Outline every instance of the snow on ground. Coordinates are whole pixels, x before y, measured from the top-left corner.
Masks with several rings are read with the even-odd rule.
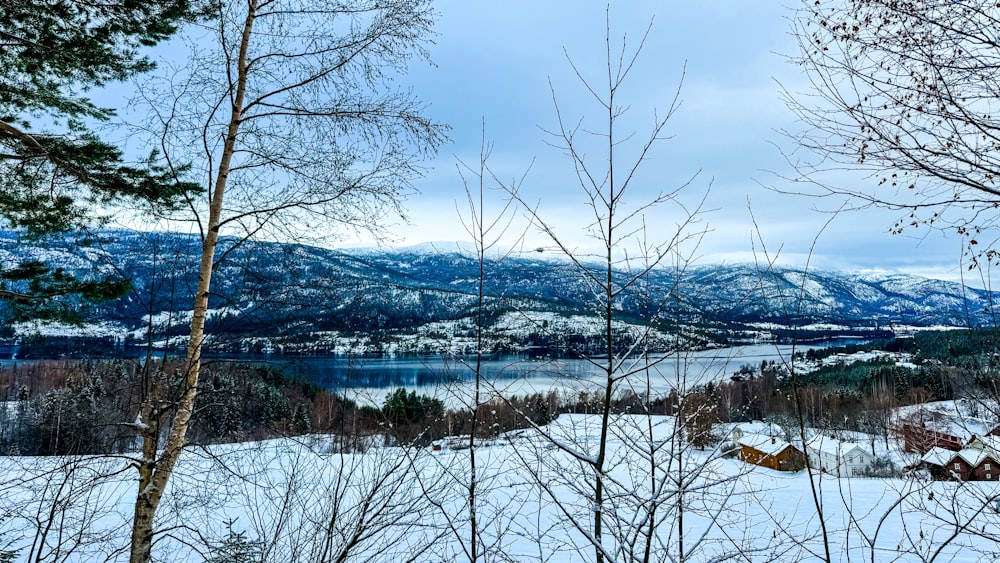
[[[122,338],[126,337],[126,331],[122,325],[113,321],[102,321],[100,322],[88,323],[80,326],[51,322],[21,322],[12,324],[11,328],[16,335],[37,335],[51,337],[113,337]]]
[[[782,473],[747,465],[711,450],[681,448],[673,418],[613,416],[606,462],[605,545],[614,560],[628,560],[630,540],[642,538],[649,498],[658,500],[653,560],[677,559],[682,541],[689,560],[793,561],[821,559],[825,551],[821,523],[825,524],[833,561],[922,561],[991,561],[1000,556],[1000,516],[990,504],[998,491],[996,483],[951,483],[904,479],[842,479],[814,476],[822,511],[815,506],[807,472]],[[230,529],[259,546],[266,561],[334,560],[340,549],[350,548],[346,561],[467,561],[469,523],[467,505],[470,449],[371,447],[364,453],[346,453],[335,437],[315,436],[189,449],[182,458],[159,514],[158,529],[171,531],[160,536],[153,551],[157,561],[192,562],[210,559]],[[513,432],[476,449],[479,482],[477,504],[482,548],[492,553],[491,560],[577,562],[595,559],[585,536],[596,508],[587,498],[594,482],[585,462],[598,454],[599,417],[565,414],[542,432],[531,430]],[[18,561],[39,560],[124,561],[136,482],[126,458],[42,458],[0,457],[1,548],[7,540],[20,550]]]
[[[881,359],[886,359],[900,366],[915,369],[917,365],[912,363],[912,354],[903,352],[891,352],[875,350],[873,351],[862,351],[848,354],[844,353],[833,354],[819,360],[794,360],[795,369],[800,372],[811,372],[825,366],[832,366],[841,363],[847,365],[855,362],[870,361]]]
[[[981,397],[973,399],[964,399],[927,402],[895,408],[895,417],[904,418],[919,414],[924,414],[936,418],[968,419],[974,421],[981,421],[981,417],[989,413],[994,413],[1000,411],[995,401],[987,397]],[[987,423],[987,427],[977,429],[981,434],[985,434],[994,428]]]
[[[898,337],[912,336],[914,332],[929,331],[942,331],[965,330],[965,327],[959,327],[948,325],[929,325],[929,326],[894,323],[887,327],[871,326],[858,326],[833,323],[815,323],[803,325],[791,325],[783,323],[767,322],[757,322],[747,323],[746,326],[765,331],[793,330],[810,331],[879,331],[888,328],[896,333]]]

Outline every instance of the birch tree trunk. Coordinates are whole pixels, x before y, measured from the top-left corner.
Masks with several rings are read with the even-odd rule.
[[[225,143],[210,199],[208,228],[203,238],[198,282],[194,301],[182,394],[178,403],[163,452],[156,459],[156,446],[159,438],[158,433],[143,432],[143,459],[140,465],[139,491],[136,498],[130,557],[130,563],[145,563],[151,560],[151,553],[155,514],[177,461],[183,449],[198,390],[202,353],[216,247],[218,242],[227,181],[239,131],[247,81],[247,56],[258,0],[250,0],[242,34],[237,65],[236,94],[233,100]],[[153,405],[153,401],[147,401],[147,405]],[[157,418],[150,415],[147,420]]]
[[[136,426],[143,443],[130,552],[130,563],[149,563],[155,530],[155,516],[186,441],[186,435],[196,404],[214,267],[226,254],[218,251],[222,229],[230,227],[245,240],[271,228],[286,234],[313,224],[308,218],[319,218],[329,234],[332,225],[345,223],[376,231],[385,206],[398,210],[399,200],[410,181],[422,173],[413,162],[431,155],[444,139],[444,127],[421,116],[422,107],[408,93],[388,84],[405,71],[412,57],[426,56],[421,47],[433,21],[429,0],[310,0],[248,0],[218,4],[217,19],[205,26],[218,42],[218,53],[199,53],[200,43],[194,46],[188,74],[179,79],[172,75],[157,86],[139,87],[155,121],[148,128],[160,131],[160,150],[173,162],[194,162],[211,181],[202,204],[190,199],[187,220],[201,228],[202,249],[180,397],[173,404],[166,400],[167,380],[149,390]],[[164,445],[159,448],[161,416],[174,410]],[[228,106],[228,116],[218,115]]]

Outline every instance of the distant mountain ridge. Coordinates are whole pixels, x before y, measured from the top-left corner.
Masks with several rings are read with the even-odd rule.
[[[216,267],[209,331],[232,342],[265,339],[304,342],[320,333],[354,334],[383,340],[428,331],[432,323],[467,323],[475,311],[479,265],[468,248],[455,243],[396,249],[330,249],[294,244],[250,242],[234,246],[233,239],[223,242],[225,260]],[[780,268],[766,269],[751,265],[700,265],[679,274],[666,269],[652,271],[615,302],[623,320],[640,326],[650,322],[665,333],[680,327],[697,328],[705,338],[720,340],[765,339],[818,324],[837,325],[842,332],[883,330],[896,325],[992,326],[992,294],[953,283],[901,274],[853,274]],[[94,319],[114,323],[137,336],[152,327],[158,340],[183,335],[195,282],[200,241],[192,235],[107,230],[84,247],[71,242],[43,247],[20,241],[9,232],[0,233],[0,261],[36,256],[66,267],[108,273],[117,271],[132,280],[135,289],[127,298],[98,307]],[[594,316],[594,294],[573,264],[525,255],[485,263],[488,319],[495,324],[514,312],[584,318]]]

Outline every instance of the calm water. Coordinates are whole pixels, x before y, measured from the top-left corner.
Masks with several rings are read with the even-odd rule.
[[[336,357],[304,358],[282,363],[287,372],[313,381],[322,386],[354,398],[379,404],[389,390],[401,387],[444,399],[450,403],[458,402],[471,393],[475,359],[438,356],[393,358],[358,358]],[[751,345],[687,353],[681,356],[653,357],[654,366],[626,377],[621,385],[630,386],[637,392],[649,391],[653,395],[665,394],[682,383],[686,386],[726,379],[744,365],[758,366],[765,360],[778,362],[789,361],[793,346]],[[603,385],[604,368],[584,359],[558,360],[540,360],[517,356],[502,356],[484,361],[481,370],[482,378],[489,387],[507,396],[550,391],[577,392]],[[637,369],[641,364],[626,361],[620,373]],[[805,351],[810,347],[796,346],[794,351]]]
[[[342,356],[326,356],[307,358],[256,358],[252,360],[279,366],[287,373],[315,382],[319,385],[360,401],[380,404],[389,391],[401,387],[443,399],[450,405],[461,404],[471,394],[475,359],[438,356],[387,358],[358,358]],[[763,361],[788,362],[793,346],[761,344],[685,353],[679,356],[653,357],[654,366],[625,377],[618,389],[633,388],[637,393],[666,394],[679,385],[689,386],[726,379],[746,364],[756,367]],[[481,369],[482,379],[489,390],[508,396],[553,391],[575,393],[603,385],[604,372],[601,366],[585,359],[541,360],[518,356],[502,356],[483,361]],[[642,364],[627,361],[618,373],[636,370]],[[2,367],[37,360],[0,360]],[[802,351],[817,347],[798,345],[793,350]],[[825,345],[843,345],[847,341],[834,341]]]

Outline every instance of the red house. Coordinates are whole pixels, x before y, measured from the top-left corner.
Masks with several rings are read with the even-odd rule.
[[[921,457],[920,466],[927,469],[932,479],[937,480],[947,480],[951,478],[949,471],[949,463],[955,455],[954,451],[938,447],[933,447]],[[951,469],[956,469],[952,466]]]
[[[980,450],[964,449],[955,454],[945,465],[945,473],[949,479],[967,481],[1000,481],[1000,465],[992,456]]]
[[[960,414],[953,402],[918,405],[902,410],[895,422],[895,430],[903,442],[903,450],[907,452],[923,454],[935,448],[941,448],[953,451],[961,451],[974,436],[1000,436],[1000,424]]]
[[[945,466],[945,473],[951,480],[966,481],[971,480],[974,468],[982,462],[986,454],[973,450],[961,450],[954,455]]]
[[[973,468],[971,480],[980,481],[995,481],[1000,480],[1000,466],[997,461],[989,456],[985,456],[983,460]]]

